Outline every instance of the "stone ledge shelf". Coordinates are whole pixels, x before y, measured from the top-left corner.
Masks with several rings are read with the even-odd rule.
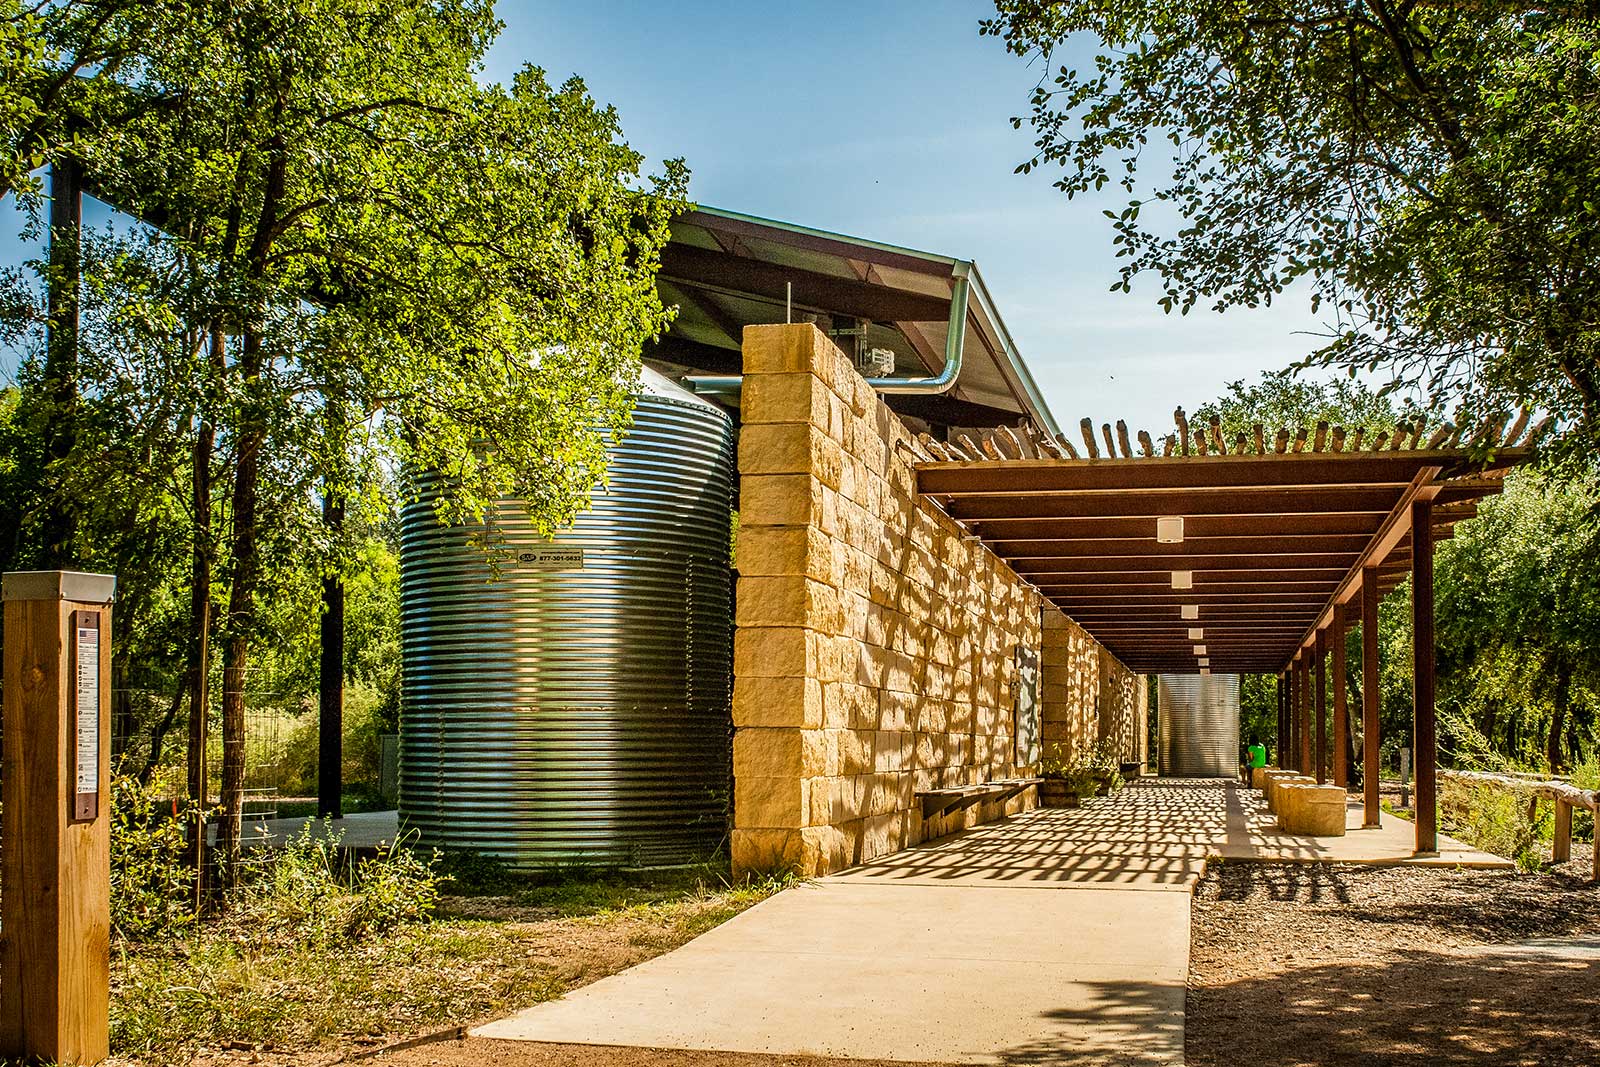
[[[921,804],[923,821],[927,821],[943,815],[953,810],[960,810],[982,802],[995,801],[1003,802],[1019,794],[1029,787],[1042,783],[1040,776],[998,780],[984,784],[947,789],[920,791],[914,794]]]

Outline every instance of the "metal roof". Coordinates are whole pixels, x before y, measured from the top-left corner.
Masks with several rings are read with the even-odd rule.
[[[785,321],[784,316],[814,321],[824,330],[865,325],[864,345],[894,352],[897,374],[934,375],[943,367],[955,279],[965,275],[970,287],[963,364],[953,389],[938,395],[884,397],[899,412],[945,427],[976,427],[1026,423],[1047,434],[1060,432],[975,266],[965,260],[703,206],[674,220],[657,281],[664,301],[679,307],[678,316],[666,338],[645,356],[660,364],[716,373],[739,373],[742,327]]]

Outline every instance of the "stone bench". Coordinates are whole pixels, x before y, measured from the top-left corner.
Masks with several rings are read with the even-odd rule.
[[[915,792],[915,796],[921,805],[923,819],[928,820],[941,816],[953,810],[961,810],[976,804],[993,801],[1002,802],[1043,781],[1039,776],[1028,778],[1006,779],[976,785]]]
[[[1285,783],[1280,788],[1278,803],[1278,826],[1285,833],[1312,836],[1344,836],[1346,828],[1347,794],[1345,788],[1335,785],[1319,785],[1312,783]]]
[[[1264,790],[1268,811],[1275,814],[1279,812],[1280,792],[1283,786],[1289,784],[1315,784],[1315,778],[1293,771],[1276,771],[1266,777],[1266,786]]]

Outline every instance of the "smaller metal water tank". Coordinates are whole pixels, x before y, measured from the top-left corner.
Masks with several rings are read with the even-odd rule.
[[[502,572],[493,574],[473,536],[485,530],[441,526],[434,518],[435,480],[418,478],[419,498],[404,508],[401,528],[403,685],[400,745],[400,813],[425,846],[475,850],[527,868],[556,864],[663,865],[705,858],[726,835],[730,753],[731,595],[730,553],[734,458],[732,422],[724,412],[646,368],[629,433],[609,450],[609,489],[595,492],[592,508],[549,543],[536,536],[518,499],[500,500],[493,519]]]
[[[1238,774],[1240,727],[1240,680],[1238,674],[1188,675],[1158,675],[1158,722],[1159,772],[1162,776],[1183,777],[1234,777]]]

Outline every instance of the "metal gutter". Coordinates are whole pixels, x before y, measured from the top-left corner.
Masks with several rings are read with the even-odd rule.
[[[969,277],[974,265],[968,261],[952,261],[952,292],[943,365],[937,375],[919,378],[883,377],[866,379],[867,383],[880,392],[896,394],[934,395],[948,392],[956,383],[962,367],[971,286]],[[683,380],[696,394],[715,396],[737,396],[742,387],[742,376],[688,376]]]

